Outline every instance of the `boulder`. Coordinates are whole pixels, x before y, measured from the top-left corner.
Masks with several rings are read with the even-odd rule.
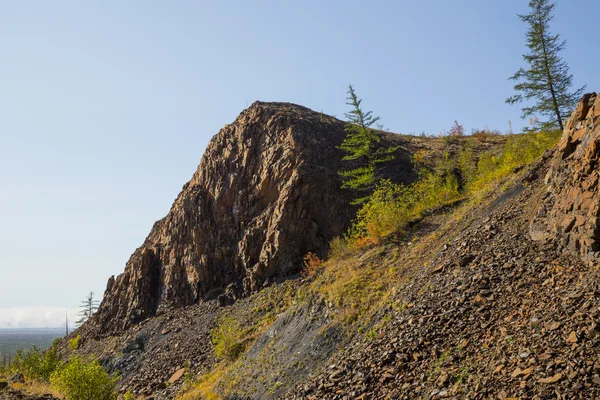
[[[553,156],[550,167],[545,179],[546,189],[537,212],[531,223],[530,234],[534,240],[554,242],[561,249],[577,253],[586,260],[592,262],[597,259],[600,248],[600,228],[598,224],[600,215],[600,193],[598,185],[600,174],[598,167],[600,162],[600,97],[595,93],[588,93],[580,101],[568,122]]]

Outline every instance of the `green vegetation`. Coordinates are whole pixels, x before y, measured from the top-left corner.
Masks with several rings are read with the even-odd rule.
[[[80,337],[78,334],[76,337],[68,341],[68,347],[73,351],[78,349],[79,347],[80,341]]]
[[[115,385],[119,378],[118,375],[109,375],[97,360],[87,360],[73,354],[67,359],[61,359],[59,352],[60,339],[56,339],[51,347],[44,352],[34,345],[26,350],[19,350],[8,366],[0,370],[0,375],[23,374],[26,380],[26,389],[37,388],[47,392],[53,392],[60,395],[66,400],[111,400],[116,399]],[[79,336],[67,342],[71,352],[79,346]]]
[[[359,247],[366,245],[381,243],[383,239],[404,233],[411,222],[422,217],[424,212],[457,199],[460,194],[458,190],[458,181],[455,175],[447,174],[438,174],[434,172],[423,170],[418,181],[408,186],[394,184],[389,181],[382,181],[368,201],[362,207],[358,212],[356,220],[349,233],[349,237]]]
[[[535,104],[522,108],[523,118],[538,115],[545,116],[549,119],[538,124],[538,128],[547,129],[565,129],[563,124],[583,93],[585,86],[573,92],[569,92],[573,77],[569,72],[569,67],[559,54],[565,48],[566,42],[560,40],[559,35],[550,34],[550,23],[553,19],[553,11],[556,5],[547,0],[530,0],[529,5],[531,12],[526,15],[519,15],[520,19],[530,26],[526,36],[529,53],[522,56],[528,65],[528,69],[520,68],[510,79],[516,81],[514,88],[518,93],[505,101],[510,104],[519,103],[523,101],[535,100]]]
[[[115,387],[119,378],[118,375],[109,375],[103,367],[99,364],[97,360],[87,361],[78,356],[72,356],[69,361],[63,364],[53,372],[50,378],[52,387],[64,395],[66,400],[111,400],[116,399],[116,394]]]
[[[129,391],[127,391],[123,396],[123,400],[135,400],[135,396]]]
[[[216,327],[212,330],[212,341],[215,354],[219,359],[224,359],[230,361],[235,361],[245,349],[245,337],[247,332],[241,327],[239,322],[234,319],[230,316],[223,316],[220,319]]]
[[[379,145],[381,139],[379,134],[371,128],[380,118],[373,116],[371,111],[364,111],[361,107],[362,99],[358,98],[352,85],[349,85],[347,103],[352,109],[346,115],[348,122],[346,128],[347,134],[340,147],[346,154],[342,160],[353,162],[359,166],[339,172],[345,179],[341,187],[357,191],[360,197],[355,200],[354,204],[361,204],[367,201],[370,193],[376,186],[379,179],[377,175],[379,164],[393,160],[396,147],[384,147]]]
[[[34,345],[26,351],[19,350],[14,358],[8,367],[7,372],[11,374],[21,373],[29,379],[49,382],[51,374],[58,368],[60,361],[58,354],[58,344],[60,340],[58,338],[49,349],[44,352]]]
[[[477,199],[487,192],[493,185],[511,174],[517,169],[534,162],[547,150],[553,147],[560,137],[561,131],[531,132],[520,135],[513,135],[508,138],[504,147],[499,154],[487,153],[476,155],[470,142],[471,138],[462,139],[465,143],[454,158],[446,152],[433,168],[421,166],[419,179],[411,185],[398,185],[384,180],[379,184],[374,192],[357,213],[357,217],[345,238],[346,246],[342,244],[339,238],[332,242],[334,254],[343,253],[348,246],[358,248],[370,245],[377,245],[389,238],[398,239],[407,232],[410,225],[432,210],[459,200],[470,197]],[[416,154],[413,161],[417,165],[421,165],[420,155]]]
[[[562,132],[558,130],[537,132],[533,131],[520,135],[514,135],[509,137],[502,151],[499,155],[495,155],[488,153],[483,153],[480,157],[477,164],[477,171],[472,180],[468,182],[467,189],[472,193],[488,189],[490,185],[514,173],[517,169],[530,164],[540,158],[545,151],[554,147],[560,138]]]

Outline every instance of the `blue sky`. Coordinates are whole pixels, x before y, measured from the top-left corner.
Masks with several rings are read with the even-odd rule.
[[[515,128],[521,127],[519,107],[504,105],[504,99],[513,93],[508,79],[522,64],[525,28],[515,14],[528,11],[526,0],[322,1],[114,1],[92,2],[54,0],[50,2],[3,1],[0,16],[0,185],[0,316],[0,325],[9,325],[11,312],[19,316],[20,325],[40,324],[38,316],[29,322],[22,315],[44,307],[75,308],[90,289],[101,294],[110,275],[120,273],[133,250],[142,243],[154,221],[164,216],[183,185],[191,177],[211,136],[255,100],[293,102],[340,117],[345,113],[345,87],[352,82],[366,107],[380,116],[385,127],[398,133],[438,133],[457,120],[467,128],[486,127],[507,131],[509,119]],[[553,29],[569,42],[563,57],[569,62],[577,86],[587,84],[590,90],[599,90],[596,74],[598,56],[593,41],[600,4],[595,0],[559,1]]]

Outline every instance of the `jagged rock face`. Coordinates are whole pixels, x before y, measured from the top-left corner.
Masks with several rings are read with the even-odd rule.
[[[239,116],[233,124],[225,126],[210,142],[196,172],[175,201],[168,215],[154,225],[144,244],[132,254],[123,274],[109,280],[103,301],[94,319],[90,321],[97,333],[117,332],[158,312],[165,307],[181,307],[212,298],[224,291],[229,299],[257,290],[274,278],[285,277],[298,271],[307,252],[314,252],[323,257],[332,238],[344,233],[356,210],[350,204],[353,194],[340,189],[341,150],[337,148],[345,135],[343,123],[336,119],[293,104],[256,102]],[[405,182],[413,175],[408,152],[401,150],[394,171],[403,171]]]
[[[550,169],[546,177],[547,190],[542,200],[542,204],[532,222],[530,232],[533,239],[555,241],[561,248],[579,253],[583,258],[593,262],[600,254],[600,228],[598,224],[600,213],[600,193],[598,189],[600,152],[600,97],[595,92],[585,95],[570,118],[554,155]]]

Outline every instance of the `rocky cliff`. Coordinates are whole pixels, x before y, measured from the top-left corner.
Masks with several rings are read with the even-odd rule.
[[[554,241],[560,248],[579,253],[585,260],[594,261],[600,254],[600,228],[599,224],[600,210],[600,194],[598,186],[599,174],[598,167],[600,159],[600,97],[593,92],[585,95],[568,122],[556,151],[545,179],[547,189],[541,201],[540,207],[531,225],[530,233],[534,240]]]
[[[183,188],[166,217],[155,223],[145,242],[134,252],[121,275],[109,279],[104,299],[97,314],[90,323],[97,335],[118,332],[167,308],[185,306],[219,296],[220,302],[230,302],[241,295],[255,291],[271,281],[298,272],[306,252],[314,252],[323,257],[332,238],[344,232],[356,212],[350,204],[352,193],[340,189],[341,150],[337,148],[345,135],[343,122],[300,106],[284,103],[266,103],[256,102],[212,138],[193,177]],[[409,151],[400,149],[393,170],[397,181],[407,181],[414,178]]]

